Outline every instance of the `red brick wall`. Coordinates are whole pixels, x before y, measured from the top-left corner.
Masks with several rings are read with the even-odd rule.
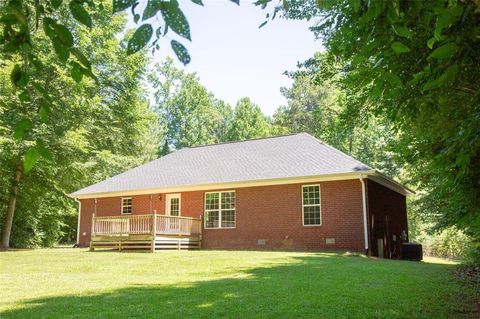
[[[322,226],[302,226],[302,217],[301,184],[296,184],[241,188],[236,189],[236,229],[203,229],[203,248],[241,249],[287,249],[310,250],[349,250],[363,252],[364,245],[361,185],[359,179],[342,181],[320,182]],[[204,191],[181,192],[181,216],[199,217],[204,212]],[[82,214],[81,219],[80,242],[82,246],[88,245],[90,235],[91,219],[94,208],[93,199],[82,200]],[[112,215],[120,215],[121,199],[117,198],[97,198],[97,216]],[[132,196],[132,208],[133,214],[151,214],[149,195]],[[160,214],[165,214],[165,194],[153,194],[152,199],[152,208]],[[325,238],[335,238],[335,244],[326,244]],[[265,245],[258,245],[259,238],[265,240]]]
[[[379,256],[378,245],[378,240],[381,239],[384,246],[384,257],[389,258],[396,258],[400,256],[401,236],[403,229],[408,234],[406,200],[406,196],[400,194],[386,187],[371,180],[367,180],[368,204],[370,249],[372,256]],[[396,240],[394,241],[394,235]]]

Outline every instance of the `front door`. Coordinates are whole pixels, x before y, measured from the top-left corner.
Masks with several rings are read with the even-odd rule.
[[[166,197],[166,215],[169,216],[175,217],[176,216],[180,216],[181,214],[181,198],[180,194],[167,194]],[[180,220],[176,218],[167,218],[166,223],[167,231],[170,233],[178,233],[180,226]]]
[[[166,215],[173,216],[180,216],[181,214],[180,200],[181,198],[180,194],[167,194],[166,197]]]

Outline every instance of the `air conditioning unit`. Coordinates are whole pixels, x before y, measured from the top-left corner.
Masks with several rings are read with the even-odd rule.
[[[423,252],[422,245],[417,243],[402,243],[401,251],[402,253],[402,259],[416,261],[421,261],[423,258]]]

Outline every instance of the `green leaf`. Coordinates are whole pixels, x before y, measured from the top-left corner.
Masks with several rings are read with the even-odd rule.
[[[265,26],[268,22],[268,20],[265,21],[259,25],[259,28],[261,28]]]
[[[74,0],[69,3],[70,12],[75,19],[89,28],[92,28],[92,20],[89,14],[85,9],[82,4]]]
[[[178,5],[178,2],[173,0],[169,2],[161,2],[161,12],[166,24],[176,33],[181,36],[191,41],[190,30],[189,24],[186,18],[181,10]]]
[[[39,71],[43,71],[44,67],[42,62],[37,58],[38,57],[32,54],[29,54],[28,57],[30,62],[34,65],[38,72]]]
[[[389,83],[393,86],[396,87],[403,87],[403,84],[400,78],[395,74],[391,72],[388,72],[384,74],[384,75]]]
[[[159,0],[148,0],[147,4],[143,13],[142,20],[143,21],[144,21],[156,15],[161,6],[161,1]]]
[[[64,0],[50,0],[51,6],[55,9],[59,8],[63,1]]]
[[[68,60],[70,54],[70,50],[65,46],[62,44],[61,40],[57,37],[56,37],[52,39],[53,46],[56,53],[59,58],[60,61],[64,63]]]
[[[10,79],[12,83],[16,86],[18,86],[18,82],[21,78],[22,77],[22,73],[21,68],[19,64],[16,64],[12,70],[10,74]]]
[[[44,99],[50,103],[52,103],[52,101],[50,97],[47,92],[42,86],[35,82],[33,82],[33,85],[37,91],[41,94]]]
[[[28,119],[21,119],[15,126],[13,136],[16,139],[21,140],[24,136],[26,131],[32,127],[32,122]]]
[[[10,79],[13,84],[18,87],[23,88],[25,87],[28,82],[28,75],[24,72],[21,70],[21,66],[17,63],[12,70],[10,74]]]
[[[409,52],[411,51],[409,47],[408,47],[402,43],[398,41],[396,41],[392,43],[391,47],[395,53],[400,54],[404,53]]]
[[[137,29],[128,42],[127,49],[127,55],[130,55],[137,52],[146,46],[150,39],[153,33],[153,29],[151,25],[149,24],[144,24],[137,28]]]
[[[426,91],[438,88],[455,79],[456,76],[460,70],[460,67],[456,64],[450,65],[447,69],[439,78],[429,81],[423,85],[422,90]]]
[[[89,69],[91,68],[91,64],[87,57],[77,48],[73,48],[72,47],[71,52],[83,66]]]
[[[50,111],[50,107],[48,103],[46,101],[42,100],[40,103],[40,106],[38,111],[40,118],[43,123],[46,123],[48,119],[48,115]]]
[[[29,95],[27,91],[23,91],[18,95],[18,99],[19,98],[21,102],[30,102],[31,100]]]
[[[81,67],[81,69],[80,69],[83,75],[87,76],[91,78],[98,84],[99,82],[98,78],[95,75],[92,71],[91,68],[85,68]]]
[[[407,27],[399,25],[392,25],[392,27],[395,33],[400,36],[408,38],[410,38],[411,34],[411,32]]]
[[[422,91],[424,92],[430,90],[438,88],[440,85],[440,84],[437,78],[433,80],[429,81],[425,83],[422,87]]]
[[[204,3],[203,5],[202,0],[191,0],[192,2],[198,5],[204,6]]]
[[[240,0],[230,0],[230,1],[236,3],[234,4],[240,5]],[[285,0],[284,3],[286,2]],[[285,8],[285,5],[284,6]]]
[[[36,141],[36,147],[38,151],[39,154],[46,159],[51,160],[53,159],[52,155],[48,149],[46,148],[45,143],[42,139],[38,138]]]
[[[48,17],[45,17],[43,20],[43,28],[46,35],[50,38],[51,38],[55,37],[56,33],[54,29],[54,25],[57,23],[54,20]]]
[[[449,58],[457,52],[459,48],[457,44],[455,42],[451,42],[437,48],[430,54],[428,58],[442,59]]]
[[[434,37],[438,39],[441,35],[442,31],[446,28],[450,27],[454,22],[456,22],[463,12],[464,7],[462,6],[457,6],[459,5],[447,8],[442,8],[442,9],[439,14],[436,22],[436,26],[434,32]]]
[[[17,21],[17,17],[13,14],[5,14],[0,17],[0,22],[5,24],[8,25],[12,25],[16,23]]]
[[[24,172],[26,173],[30,172],[33,167],[40,157],[40,153],[38,149],[36,147],[32,147],[25,153],[24,160]]]
[[[177,57],[184,65],[188,64],[191,60],[191,58],[189,54],[187,49],[180,43],[178,41],[172,40],[171,42],[171,46]]]
[[[81,67],[78,63],[74,62],[72,62],[72,66],[71,73],[72,78],[78,83],[80,83],[82,79],[83,75],[82,70],[81,72]]]
[[[134,17],[134,22],[137,23],[139,21],[140,17],[140,15],[139,14],[135,14]]]
[[[119,12],[124,10],[128,8],[133,5],[135,1],[133,0],[113,0],[113,13]]]
[[[72,47],[74,43],[74,40],[72,35],[68,28],[63,25],[59,24],[55,24],[53,27],[56,34],[63,44],[68,47]]]
[[[368,9],[366,13],[362,16],[359,19],[359,25],[363,27],[378,17],[381,13],[383,9],[382,8],[382,4],[381,2],[373,1],[368,1]]]

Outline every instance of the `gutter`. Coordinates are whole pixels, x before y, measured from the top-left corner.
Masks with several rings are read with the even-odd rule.
[[[368,255],[369,248],[368,239],[368,227],[367,212],[366,201],[367,203],[366,196],[366,191],[365,186],[364,175],[360,175],[360,177],[359,177],[362,187],[362,204],[363,212],[364,232],[365,251],[365,255],[369,256]]]

